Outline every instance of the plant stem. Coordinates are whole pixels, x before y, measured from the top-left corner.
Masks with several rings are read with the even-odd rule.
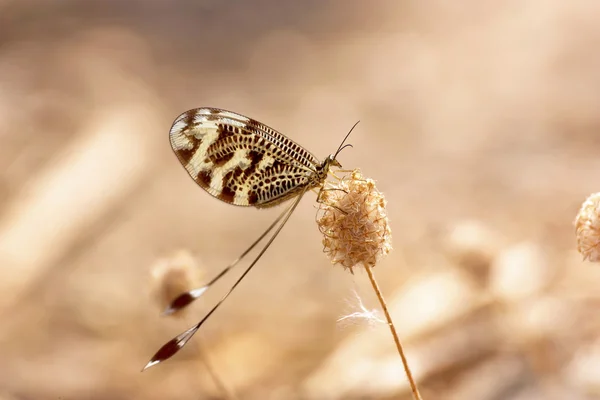
[[[197,346],[199,350],[199,358],[201,362],[205,367],[212,379],[214,383],[217,388],[222,394],[224,399],[229,400],[237,400],[237,396],[235,394],[224,382],[214,368],[211,362],[209,361],[207,353],[204,346],[197,340]]]
[[[411,387],[413,398],[416,400],[422,400],[415,381],[414,380],[407,360],[404,351],[387,307],[387,305],[373,274],[371,267],[365,265],[365,269],[368,275],[374,290],[383,310],[389,327],[395,342],[397,349],[402,361],[407,378]]]

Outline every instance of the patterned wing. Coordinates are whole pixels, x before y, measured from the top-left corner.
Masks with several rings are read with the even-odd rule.
[[[174,122],[170,131],[170,143],[179,160],[193,179],[210,194],[228,203],[240,206],[270,207],[296,195],[307,185],[316,186],[315,177],[320,163],[310,152],[280,133],[254,120],[229,111],[212,108],[198,108],[183,113]]]

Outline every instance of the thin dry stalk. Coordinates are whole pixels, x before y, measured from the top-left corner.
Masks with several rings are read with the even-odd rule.
[[[390,314],[388,310],[386,302],[376,280],[371,267],[365,265],[365,269],[378,299],[383,310],[397,349],[402,361],[405,372],[410,385],[413,397],[416,400],[422,400],[416,383],[414,379],[397,332]]]
[[[373,180],[364,178],[358,170],[354,170],[348,175],[342,178],[335,177],[337,181],[329,184],[320,194],[321,201],[320,208],[321,215],[316,220],[323,237],[324,251],[328,256],[333,264],[339,264],[350,271],[357,266],[364,266],[384,313],[399,354],[415,400],[422,400],[385,301],[373,274],[372,269],[382,257],[388,254],[391,249],[391,231],[386,212],[386,202],[382,193],[377,190]]]
[[[200,355],[199,358],[200,363],[202,363],[209,374],[218,391],[223,395],[225,400],[238,400],[238,398],[230,387],[227,386],[218,373],[210,361],[208,357],[208,353],[202,344],[201,340],[198,340],[195,342]]]

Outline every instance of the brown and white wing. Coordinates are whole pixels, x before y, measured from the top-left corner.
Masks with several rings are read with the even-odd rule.
[[[285,136],[271,128],[247,117],[229,111],[213,108],[197,108],[185,112],[175,120],[170,131],[170,143],[179,160],[193,179],[211,195],[228,203],[240,206],[271,207],[297,194],[306,186],[313,182],[319,163],[318,159],[302,147]]]

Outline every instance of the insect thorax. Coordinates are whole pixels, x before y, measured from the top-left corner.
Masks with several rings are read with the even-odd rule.
[[[340,168],[341,164],[336,160],[334,155],[330,154],[332,155],[327,156],[323,162],[319,166],[317,174],[318,174],[320,180],[320,184],[324,183],[331,168],[332,167],[336,167]]]

